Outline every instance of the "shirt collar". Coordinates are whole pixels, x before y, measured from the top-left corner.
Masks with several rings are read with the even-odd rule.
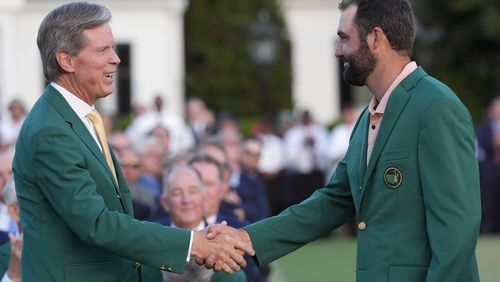
[[[50,82],[51,86],[55,88],[64,98],[68,103],[73,110],[78,116],[81,119],[85,118],[94,108],[93,104],[92,106],[91,106],[63,87],[55,82]]]
[[[417,65],[414,60],[406,65],[402,71],[395,79],[385,93],[379,103],[376,99],[374,95],[370,101],[369,110],[371,114],[377,113],[380,114],[384,114],[389,98],[395,88],[409,75],[415,70],[417,69]]]
[[[213,214],[215,215],[212,215],[208,217],[206,217],[205,221],[209,224],[214,224],[218,222],[216,222],[217,220],[217,214]]]
[[[205,227],[205,222],[202,220],[197,227],[193,230],[191,231],[200,231],[204,229]],[[172,227],[178,228],[177,227],[172,221],[171,226]]]

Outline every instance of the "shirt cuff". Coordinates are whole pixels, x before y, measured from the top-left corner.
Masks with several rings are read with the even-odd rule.
[[[7,272],[6,271],[2,278],[1,282],[12,282],[12,281],[9,277]]]
[[[190,261],[190,257],[192,246],[193,241],[194,233],[192,230],[191,233],[189,247],[186,259],[186,262],[189,262]],[[4,282],[3,280],[0,282]],[[10,281],[9,279],[8,281]]]

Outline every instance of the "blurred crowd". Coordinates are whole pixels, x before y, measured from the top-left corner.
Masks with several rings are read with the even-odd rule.
[[[208,224],[224,222],[233,227],[240,227],[278,213],[285,208],[306,198],[325,183],[328,173],[342,157],[347,147],[349,135],[356,117],[354,108],[349,106],[344,109],[344,122],[331,133],[324,127],[316,123],[312,115],[307,111],[295,113],[283,112],[276,121],[266,115],[253,124],[249,134],[242,134],[238,117],[230,112],[223,112],[216,116],[200,98],[190,98],[186,104],[186,117],[180,116],[171,111],[163,98],[158,95],[151,106],[136,109],[132,120],[124,131],[115,130],[115,119],[102,113],[108,139],[127,181],[133,201],[135,218],[155,222],[166,225],[195,230],[202,228]],[[12,178],[12,163],[17,135],[27,113],[24,105],[16,100],[9,105],[9,112],[2,116],[0,125],[1,147],[0,159],[2,186]],[[7,206],[2,204],[0,208],[0,243],[9,241],[7,233],[18,232],[17,224],[7,212]],[[247,258],[249,266],[245,270],[248,281],[266,281],[270,268],[258,268],[251,258]],[[183,281],[180,277],[167,274],[164,281]],[[196,178],[192,175],[199,175],[201,185],[196,185]],[[192,177],[180,177],[189,173]],[[201,270],[194,265],[190,268]]]
[[[152,106],[136,108],[132,121],[124,131],[115,130],[113,117],[102,114],[109,141],[124,173],[133,199],[134,210],[136,219],[158,222],[165,225],[197,230],[209,224],[224,222],[235,227],[240,227],[278,213],[290,205],[302,201],[327,182],[332,172],[347,150],[350,134],[354,126],[358,113],[353,105],[345,104],[342,108],[341,120],[331,131],[314,121],[312,114],[308,110],[298,112],[284,111],[274,119],[269,116],[263,116],[252,125],[249,133],[243,135],[237,115],[230,112],[223,112],[217,115],[207,107],[204,101],[198,98],[191,98],[186,102],[185,117],[175,114],[161,96],[157,96]],[[477,153],[480,166],[483,214],[481,233],[500,233],[500,96],[492,101],[484,121],[477,127]],[[18,218],[10,206],[16,201],[12,172],[12,163],[17,135],[28,111],[20,100],[15,100],[9,104],[8,110],[0,119],[0,245],[9,241],[8,233],[19,234],[21,229]],[[249,281],[266,281],[270,268],[259,269],[249,257],[249,265],[245,271]],[[346,235],[355,235],[355,228],[349,222],[340,231]],[[182,281],[183,278],[165,274],[164,281]],[[205,271],[192,265],[194,275],[209,275]]]

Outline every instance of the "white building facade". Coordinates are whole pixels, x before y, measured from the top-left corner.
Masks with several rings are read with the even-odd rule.
[[[327,124],[338,118],[340,114],[340,85],[339,62],[335,55],[335,49],[337,37],[337,28],[340,16],[337,0],[280,0],[281,7],[285,20],[291,42],[292,54],[292,101],[296,108],[310,110],[318,123]]]
[[[181,114],[183,109],[184,101],[184,42],[183,19],[188,0],[95,0],[94,2],[102,4],[109,8],[114,16],[111,23],[117,45],[128,45],[130,52],[130,81],[131,103],[139,105],[151,105],[155,95],[162,95],[165,99],[169,108]],[[30,108],[42,92],[45,86],[39,53],[36,42],[38,28],[44,16],[55,7],[67,2],[58,0],[1,0],[0,5],[0,107],[4,113],[8,103],[15,98],[21,99]],[[112,95],[101,102],[99,106],[109,113],[115,113],[117,109],[116,96]]]
[[[184,103],[184,43],[183,18],[189,0],[93,0],[110,8],[113,15],[111,23],[117,45],[129,46],[130,75],[129,80],[131,104],[150,106],[155,95],[161,95],[165,98],[168,109],[183,115]],[[292,99],[297,109],[309,109],[318,122],[326,124],[339,117],[340,107],[339,64],[334,55],[337,36],[336,31],[340,15],[337,0],[279,0],[281,5],[292,47]],[[55,7],[68,1],[54,0],[1,0],[0,5],[0,113],[5,113],[8,102],[17,97],[30,108],[42,92],[45,86],[36,40],[38,28],[44,16]],[[110,114],[117,113],[117,95],[112,95],[99,103],[100,107]]]

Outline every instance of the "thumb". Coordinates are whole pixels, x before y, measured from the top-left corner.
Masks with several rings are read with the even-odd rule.
[[[220,224],[212,225],[209,226],[206,238],[209,239],[213,239],[219,234],[223,233],[221,229],[217,226],[223,225],[221,226],[227,226],[227,222],[226,221],[222,221]]]

